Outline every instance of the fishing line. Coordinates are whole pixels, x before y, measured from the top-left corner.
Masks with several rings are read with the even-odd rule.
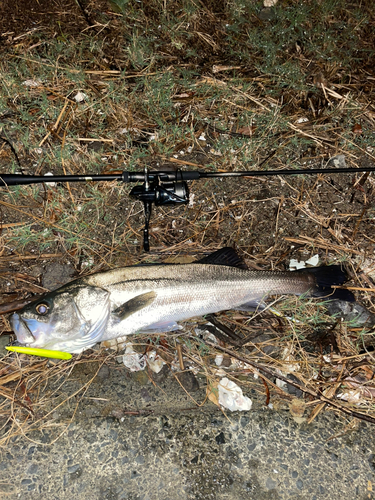
[[[19,167],[21,172],[22,172],[22,167],[16,151],[11,142],[7,139],[1,136],[0,135],[0,140],[7,144],[10,148],[12,152],[15,157],[17,163]]]

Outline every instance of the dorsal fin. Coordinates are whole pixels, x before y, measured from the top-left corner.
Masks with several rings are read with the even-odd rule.
[[[233,248],[229,247],[224,247],[205,257],[195,262],[201,264],[225,265],[224,266],[236,267],[242,269],[248,269],[245,263],[241,257],[237,253]]]

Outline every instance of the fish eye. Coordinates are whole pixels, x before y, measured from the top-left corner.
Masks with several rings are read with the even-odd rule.
[[[36,307],[36,312],[40,315],[46,315],[48,313],[49,309],[49,308],[48,304],[41,302],[43,303],[39,303]]]

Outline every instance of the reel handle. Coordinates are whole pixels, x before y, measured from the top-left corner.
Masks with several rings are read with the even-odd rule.
[[[148,252],[150,248],[149,237],[149,229],[152,207],[153,202],[156,206],[180,204],[186,204],[189,200],[189,191],[186,181],[182,179],[181,171],[171,172],[171,178],[163,172],[159,175],[153,172],[151,180],[147,169],[145,169],[144,176],[144,183],[133,187],[130,193],[131,196],[143,202],[144,207],[145,223],[143,234],[143,249]]]

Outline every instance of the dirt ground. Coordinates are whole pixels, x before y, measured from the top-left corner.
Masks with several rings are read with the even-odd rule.
[[[294,452],[311,461],[309,439],[324,433],[324,449],[332,461],[322,492],[313,487],[316,475],[303,492],[291,468],[278,483],[278,464],[264,457],[236,476],[232,490],[229,472],[221,477],[229,497],[218,494],[212,482],[208,496],[203,486],[209,466],[199,468],[199,487],[183,481],[179,498],[248,498],[252,490],[260,498],[326,498],[329,483],[340,489],[340,477],[353,472],[350,450],[365,464],[345,490],[351,498],[373,498],[372,437],[366,449],[364,436],[375,420],[373,338],[375,277],[374,180],[372,172],[324,173],[325,168],[374,168],[375,17],[372,2],[282,1],[270,9],[261,2],[125,0],[0,2],[0,173],[74,175],[173,170],[216,172],[263,170],[265,175],[189,181],[190,201],[186,205],[153,207],[150,225],[150,253],[142,250],[144,218],[142,203],[128,195],[135,185],[116,182],[42,184],[0,187],[0,321],[1,336],[0,385],[1,445],[5,447],[25,436],[52,447],[62,428],[73,426],[79,436],[85,436],[87,420],[105,425],[109,433],[128,420],[135,450],[135,427],[148,425],[158,428],[164,413],[171,416],[172,427],[166,452],[167,477],[175,481],[173,439],[184,445],[193,424],[184,423],[183,433],[174,419],[177,411],[194,423],[195,412],[202,409],[204,424],[208,429],[218,414],[222,420],[212,440],[219,444],[219,432],[230,433],[239,448],[237,431],[222,413],[213,395],[218,379],[227,374],[257,401],[250,433],[256,441],[262,437],[262,412],[274,411],[267,424],[277,438],[278,428],[284,432],[279,452],[292,445],[284,435],[303,436]],[[154,262],[190,262],[225,246],[235,247],[250,269],[289,270],[292,259],[305,262],[315,256],[319,265],[343,263],[349,275],[348,285],[369,319],[365,324],[352,314],[334,317],[319,302],[294,300],[278,303],[280,317],[268,311],[251,319],[239,312],[225,312],[218,319],[235,333],[234,339],[210,337],[205,319],[195,319],[179,334],[133,339],[138,353],[157,352],[167,364],[159,380],[149,369],[134,373],[116,360],[121,353],[102,346],[62,363],[6,353],[3,346],[14,340],[8,315],[29,301],[79,276],[121,266]],[[116,479],[115,489],[105,477],[100,488],[90,485],[93,498],[168,498],[147,493],[138,494],[131,484],[131,465],[125,479]],[[45,465],[44,471],[64,494],[83,494],[88,474],[72,485],[76,455],[64,457],[64,478]],[[178,346],[200,383],[199,404],[190,388],[176,381]],[[4,492],[54,496],[53,489],[42,489],[42,481],[19,476],[18,490],[5,487]],[[283,169],[323,169],[317,174],[282,175]],[[206,463],[205,448],[188,470]],[[243,464],[257,457],[235,449]],[[329,443],[341,446],[337,464]],[[273,454],[270,433],[262,441]],[[242,478],[254,473],[253,487]],[[216,365],[217,354],[223,354],[223,365]],[[10,464],[23,450],[14,449]],[[97,442],[87,447],[100,454]],[[278,170],[278,175],[266,176],[267,170]],[[111,380],[111,389],[106,395],[106,380]],[[195,445],[193,439],[188,445],[191,454]],[[4,465],[2,482],[9,472]],[[233,450],[227,445],[228,462]],[[168,485],[163,492],[173,496]]]

